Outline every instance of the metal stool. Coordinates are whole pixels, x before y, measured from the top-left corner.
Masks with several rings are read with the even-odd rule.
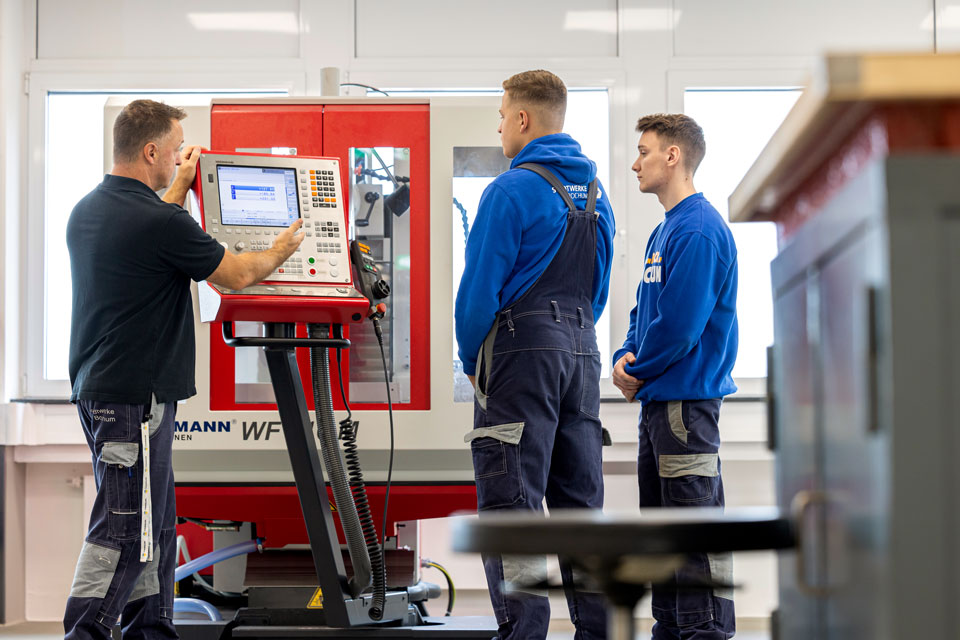
[[[795,545],[792,524],[777,508],[747,508],[734,509],[706,508],[644,509],[641,513],[613,514],[584,510],[554,512],[548,517],[526,512],[495,512],[482,514],[479,518],[454,521],[452,533],[455,551],[507,554],[555,554],[588,574],[610,601],[608,634],[611,640],[634,640],[634,608],[652,583],[666,583],[684,562],[686,554],[696,552],[711,553],[789,548]]]

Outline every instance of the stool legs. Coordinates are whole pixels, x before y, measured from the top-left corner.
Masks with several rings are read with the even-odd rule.
[[[634,606],[619,604],[611,604],[608,609],[608,636],[609,640],[635,640],[634,612]]]

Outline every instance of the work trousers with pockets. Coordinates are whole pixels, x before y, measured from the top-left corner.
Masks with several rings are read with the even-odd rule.
[[[483,403],[475,402],[474,429],[468,436],[472,450],[480,513],[507,510],[542,512],[544,497],[550,510],[569,508],[603,508],[602,431],[599,419],[599,354],[577,354],[575,349],[529,350],[495,354]],[[546,557],[483,555],[483,562],[501,640],[531,640],[547,636],[551,608],[545,591],[528,587],[546,579]],[[606,607],[603,595],[583,590],[570,566],[561,562],[561,572],[570,618],[576,628],[576,640],[593,640],[606,638]],[[564,318],[562,327],[549,318],[554,330],[569,331],[574,343],[582,330],[576,319]]]
[[[78,412],[92,456],[97,493],[64,616],[65,640],[108,639],[115,624],[121,623],[123,639],[159,640],[178,637],[173,621],[173,596],[176,547],[174,478],[171,458],[176,403],[153,406],[81,400],[78,404]],[[141,422],[149,414],[149,470],[154,546],[152,561],[141,562],[141,514],[143,479],[143,462]]]
[[[724,498],[719,452],[720,440],[718,423],[721,399],[693,401],[648,402],[643,405],[639,429],[638,475],[641,507],[723,507]],[[731,589],[697,589],[693,585],[709,580],[714,583],[730,584],[732,580],[732,558],[730,554],[691,554],[686,564],[674,574],[678,587],[653,585],[652,614],[656,621],[652,631],[654,640],[718,640],[732,637],[735,632],[734,607]]]

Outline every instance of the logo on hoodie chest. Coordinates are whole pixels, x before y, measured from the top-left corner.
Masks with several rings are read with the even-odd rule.
[[[662,268],[663,256],[658,252],[654,252],[651,257],[646,259],[646,267],[643,276],[643,283],[658,283],[662,282]]]

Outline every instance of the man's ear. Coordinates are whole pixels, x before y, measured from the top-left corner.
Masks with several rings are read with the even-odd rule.
[[[666,161],[668,166],[672,166],[677,165],[681,162],[681,152],[680,148],[676,145],[671,145],[667,150],[667,157]]]
[[[530,125],[530,120],[529,113],[525,110],[519,110],[518,112],[520,119],[520,132],[524,133]]]
[[[153,142],[149,142],[144,146],[143,151],[143,155],[146,161],[150,164],[154,164],[158,158],[159,148],[157,144]]]

